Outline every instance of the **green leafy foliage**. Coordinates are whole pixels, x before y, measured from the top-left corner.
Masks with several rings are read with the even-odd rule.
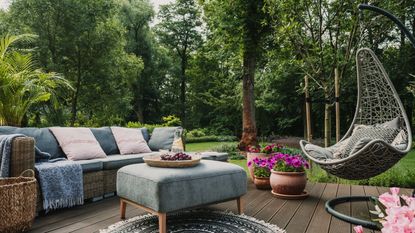
[[[11,46],[21,41],[33,40],[35,37],[32,35],[24,35],[16,36],[6,35],[0,38],[0,125],[6,125],[21,126],[24,118],[31,107],[35,105],[39,106],[49,101],[53,106],[57,106],[56,93],[59,89],[64,88],[71,89],[69,82],[56,73],[52,72],[45,72],[38,68],[33,58],[31,53],[24,53],[14,50]]]

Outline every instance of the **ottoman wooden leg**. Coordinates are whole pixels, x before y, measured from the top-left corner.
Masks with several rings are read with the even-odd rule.
[[[120,200],[120,215],[121,219],[125,219],[126,207],[126,205],[127,203],[123,201],[125,200],[121,199]]]
[[[241,214],[243,214],[244,209],[243,208],[243,202],[242,197],[238,197],[237,200],[238,213]]]
[[[159,226],[159,233],[165,233],[167,232],[166,221],[166,213],[158,213],[157,216],[158,214]]]

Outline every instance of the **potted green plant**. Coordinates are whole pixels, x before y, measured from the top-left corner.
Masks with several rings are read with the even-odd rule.
[[[308,196],[308,194],[304,191],[307,181],[305,170],[309,168],[309,164],[302,156],[298,154],[282,153],[276,153],[270,158],[270,162],[273,167],[271,170],[270,182],[272,189],[272,193],[276,196],[282,198],[296,199],[301,198]]]
[[[282,150],[283,146],[275,144],[269,144],[263,147],[259,146],[249,146],[247,149],[247,162],[249,174],[252,180],[254,181],[254,174],[253,170],[254,168],[253,166],[249,166],[250,162],[252,165],[253,160],[256,158],[262,159],[270,157],[272,154],[278,152]]]
[[[254,178],[254,182],[255,186],[259,189],[269,189],[271,188],[270,183],[270,177],[271,173],[272,165],[269,158],[265,158],[261,159],[259,158],[255,158],[250,162],[248,163],[248,167],[253,167]]]

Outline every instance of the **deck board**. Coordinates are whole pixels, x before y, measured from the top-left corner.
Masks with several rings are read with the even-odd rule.
[[[287,230],[287,232],[302,233],[302,232],[313,233],[327,232],[334,233],[352,233],[352,226],[345,222],[339,220],[326,213],[324,206],[325,202],[330,199],[335,197],[353,195],[371,195],[376,196],[389,190],[388,188],[381,187],[361,186],[338,184],[308,183],[306,189],[310,192],[310,197],[304,200],[284,200],[273,197],[269,190],[257,190],[251,182],[248,184],[248,192],[243,198],[245,205],[245,214],[269,222]],[[43,216],[38,216],[35,220],[31,232],[73,232],[86,233],[95,232],[119,221],[119,201],[118,197],[113,197],[92,203],[88,203],[82,206],[52,212]],[[346,203],[338,205],[336,208],[340,212],[369,220],[369,209],[373,208],[372,204],[362,202],[360,203]],[[207,209],[237,212],[236,201],[229,201],[223,203],[207,206]],[[126,217],[129,218],[140,215],[146,214],[144,211],[127,205]],[[406,194],[410,194],[412,190],[402,188],[401,193]],[[366,232],[374,232],[366,229]]]

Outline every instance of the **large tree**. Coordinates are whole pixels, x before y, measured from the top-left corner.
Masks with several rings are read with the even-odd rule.
[[[157,34],[161,42],[174,51],[175,55],[179,58],[180,66],[180,90],[181,118],[183,126],[186,127],[186,89],[187,81],[186,72],[190,55],[200,46],[202,40],[201,35],[201,27],[202,23],[200,19],[200,9],[194,0],[177,0],[177,1],[169,4],[160,6],[158,17],[161,22],[156,25]]]
[[[36,51],[42,66],[47,70],[52,70],[60,72],[71,82],[74,89],[73,95],[68,101],[69,111],[62,109],[63,114],[69,112],[69,124],[113,124],[123,122],[130,109],[131,94],[130,90],[131,78],[142,70],[143,66],[142,60],[134,55],[126,53],[124,49],[126,44],[124,28],[120,21],[119,13],[122,5],[116,0],[96,0],[92,1],[72,0],[67,1],[45,0],[17,0],[12,2],[9,12],[13,27],[25,32],[33,33],[39,35],[37,42],[38,50]],[[53,122],[57,124],[63,124],[67,122]]]
[[[241,140],[239,144],[239,149],[244,149],[248,146],[253,145],[257,145],[257,130],[255,118],[255,106],[254,85],[258,62],[263,54],[264,50],[264,41],[267,35],[270,31],[270,27],[267,23],[268,19],[268,15],[263,11],[264,1],[251,0],[233,1],[209,0],[203,0],[202,3],[208,24],[214,38],[227,49],[235,51],[242,61],[240,73],[242,81],[243,128]]]

